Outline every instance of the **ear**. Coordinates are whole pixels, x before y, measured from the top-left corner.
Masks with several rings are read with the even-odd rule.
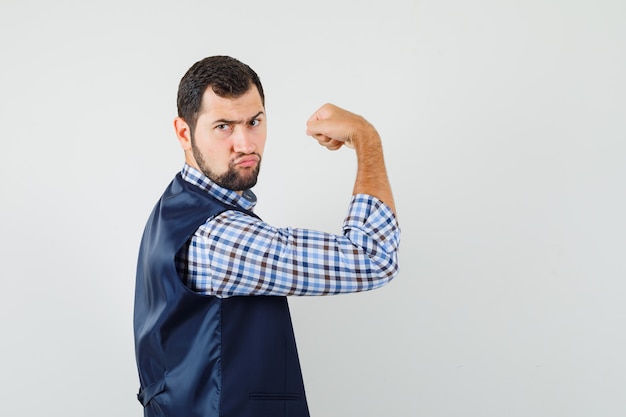
[[[179,142],[183,150],[186,151],[191,149],[191,131],[186,121],[180,117],[176,117],[174,120],[174,126],[176,135]]]

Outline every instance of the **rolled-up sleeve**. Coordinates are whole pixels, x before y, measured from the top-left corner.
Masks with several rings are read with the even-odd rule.
[[[387,276],[389,281],[396,276],[398,271],[398,251],[400,240],[400,229],[396,218],[390,208],[379,200],[368,195],[359,194],[354,196],[351,202],[349,212],[344,222],[343,230],[345,235],[353,244],[357,248],[362,249],[369,259],[374,274],[376,269],[381,276]]]

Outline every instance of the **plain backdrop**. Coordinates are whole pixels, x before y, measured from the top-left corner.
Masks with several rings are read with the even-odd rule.
[[[401,271],[394,283],[366,294],[290,300],[312,416],[544,417],[625,416],[626,379],[626,239],[626,3],[622,0],[423,0],[290,2],[286,1],[90,1],[0,0],[0,94],[2,203],[0,207],[1,414],[8,416],[141,416],[132,335],[132,312],[135,264],[141,231],[153,204],[184,161],[172,128],[178,80],[193,63],[207,55],[228,54],[250,64],[260,75],[267,94],[268,140],[259,184],[257,213],[270,223],[339,232],[351,192],[356,163],[351,149],[329,152],[304,135],[306,119],[323,103],[332,102],[367,117],[381,133],[402,227]]]

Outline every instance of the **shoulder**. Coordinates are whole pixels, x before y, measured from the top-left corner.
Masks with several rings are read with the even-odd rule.
[[[198,229],[198,233],[206,236],[210,235],[219,236],[226,234],[232,235],[239,234],[259,233],[263,230],[272,229],[272,227],[251,213],[249,213],[235,209],[228,209],[207,218],[203,225]]]

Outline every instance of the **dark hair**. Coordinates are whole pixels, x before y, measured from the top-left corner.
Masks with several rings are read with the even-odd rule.
[[[263,89],[258,75],[247,65],[230,56],[211,56],[197,62],[190,68],[180,81],[177,98],[178,116],[186,121],[193,133],[201,109],[203,95],[209,86],[217,96],[228,98],[237,98],[246,93],[254,84],[257,88],[264,106],[265,103]]]

